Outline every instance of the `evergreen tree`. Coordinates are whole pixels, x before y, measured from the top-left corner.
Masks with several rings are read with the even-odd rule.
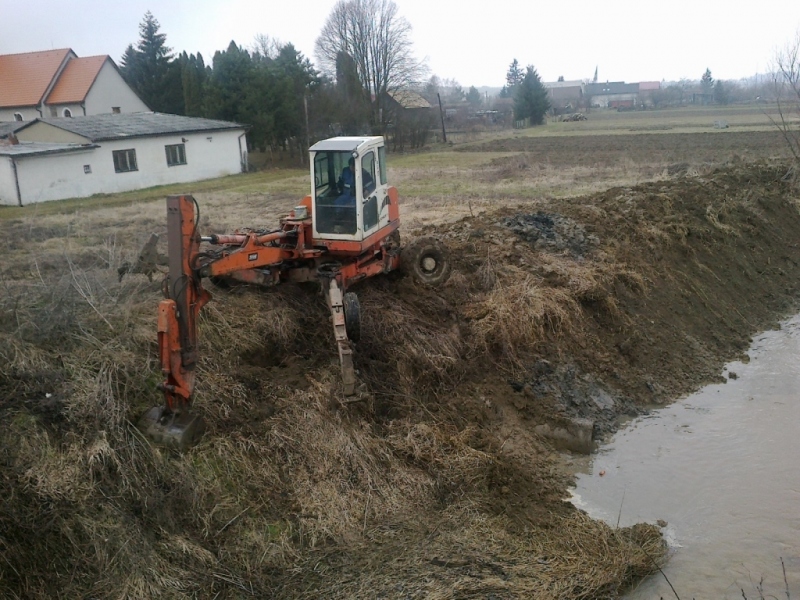
[[[173,63],[171,49],[166,46],[166,34],[159,33],[160,25],[153,15],[148,10],[139,26],[140,38],[136,46],[129,45],[123,55],[120,69],[124,79],[147,105],[154,111],[183,114],[183,96],[180,65]]]
[[[513,88],[520,83],[521,83],[525,75],[516,58],[515,58],[510,65],[506,75],[506,86],[510,94],[513,94]]]
[[[730,101],[730,94],[727,87],[723,83],[721,80],[716,80],[714,85],[713,92],[713,100],[717,103],[723,105],[727,105]]]
[[[707,68],[701,78],[701,86],[703,93],[710,94],[714,86],[714,80],[712,77],[710,69]]]
[[[433,106],[438,104],[438,95],[440,92],[441,83],[440,78],[436,75],[432,75],[428,81],[425,84],[421,92],[422,96]]]
[[[181,67],[182,87],[183,93],[184,111],[187,116],[200,117],[204,116],[203,98],[205,85],[207,77],[206,69],[202,55],[199,52],[196,57],[194,54],[187,56],[186,52],[183,52],[179,60]]]
[[[482,101],[482,97],[479,91],[473,86],[471,86],[468,91],[466,95],[466,100],[473,108],[477,108],[481,105]]]
[[[293,140],[298,143],[290,144],[290,150],[304,145],[298,142],[304,138],[305,124],[305,111],[304,106],[308,96],[314,93],[314,89],[320,82],[319,76],[309,60],[290,43],[281,46],[272,66],[277,86],[274,109],[275,113],[275,135],[278,140]]]
[[[514,118],[517,120],[530,119],[531,124],[536,125],[543,124],[545,115],[550,106],[547,90],[544,86],[536,69],[532,66],[528,66],[524,77],[514,91]]]
[[[446,99],[447,103],[452,104],[457,104],[465,100],[465,94],[461,86],[457,82],[453,81],[453,84],[450,88],[447,93]]]
[[[208,81],[206,91],[204,112],[208,117],[213,118],[252,124],[255,130],[256,125],[249,119],[252,115],[250,108],[247,104],[246,100],[255,96],[260,82],[256,81],[253,65],[248,52],[237,45],[235,41],[231,41],[226,51],[216,51],[212,61],[212,71]]]
[[[133,45],[134,44],[129,44],[126,49],[120,61],[120,70],[123,76],[130,85],[134,76],[134,72],[138,70],[139,66],[138,55]]]

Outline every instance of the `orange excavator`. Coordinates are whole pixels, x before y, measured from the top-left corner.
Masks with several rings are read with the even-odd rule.
[[[319,281],[329,307],[341,366],[342,393],[345,397],[355,395],[357,381],[353,364],[353,345],[360,337],[360,307],[357,295],[349,288],[362,280],[401,268],[426,285],[440,285],[448,279],[451,267],[445,248],[432,238],[419,238],[404,248],[400,247],[398,191],[388,184],[384,138],[374,137],[339,137],[321,141],[310,148],[311,193],[282,220],[276,230],[245,229],[226,235],[201,235],[198,230],[199,208],[193,196],[179,195],[167,197],[168,272],[163,283],[164,298],[158,306],[158,346],[164,381],[158,386],[164,395],[164,405],[152,408],[141,418],[140,427],[154,441],[186,449],[202,432],[203,422],[191,409],[198,352],[198,314],[212,296],[201,284],[204,277],[220,284],[233,281],[267,287],[282,283]]]

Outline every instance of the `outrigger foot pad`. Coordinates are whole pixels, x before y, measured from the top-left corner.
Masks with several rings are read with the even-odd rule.
[[[139,421],[138,428],[155,443],[183,451],[191,447],[201,436],[205,427],[201,417],[188,411],[178,413],[168,412],[164,406],[156,406],[147,411]]]

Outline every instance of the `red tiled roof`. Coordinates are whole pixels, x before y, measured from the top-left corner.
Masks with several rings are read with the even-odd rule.
[[[0,55],[0,107],[37,106],[42,101],[43,97],[65,59],[70,55],[74,55],[71,49],[60,49],[56,50],[6,55]]]
[[[639,82],[639,91],[651,91],[660,89],[660,81],[652,81],[650,82]]]
[[[105,55],[71,59],[59,77],[57,82],[46,100],[46,104],[50,105],[55,104],[78,103],[84,101],[101,68],[109,57]]]

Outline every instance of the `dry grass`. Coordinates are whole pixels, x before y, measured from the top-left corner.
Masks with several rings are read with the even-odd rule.
[[[571,597],[575,590],[594,583],[579,580],[587,564],[577,559],[556,567],[547,586],[529,553],[556,556],[555,540],[538,540],[532,549],[501,519],[491,516],[498,457],[481,432],[445,411],[430,419],[429,402],[464,379],[468,347],[450,303],[424,288],[398,302],[391,280],[361,291],[365,341],[359,348],[363,378],[379,397],[394,398],[393,419],[376,419],[377,405],[343,411],[337,399],[337,371],[321,296],[291,287],[256,294],[244,289],[218,293],[200,320],[202,350],[196,406],[209,422],[208,434],[192,452],[177,457],[151,446],[131,424],[138,414],[158,400],[153,387],[158,378],[153,331],[160,284],[134,274],[119,282],[115,269],[134,254],[137,235],[104,235],[102,223],[95,227],[67,215],[44,220],[38,226],[65,232],[68,250],[49,245],[30,256],[33,240],[11,253],[1,301],[2,419],[12,425],[0,432],[0,454],[8,468],[0,486],[2,592],[8,597],[189,597],[193,595],[312,597],[347,597],[370,588],[390,590],[397,585],[415,586],[430,597],[483,596],[495,590],[541,590],[545,597]],[[486,344],[507,343],[510,358],[536,342],[511,326],[511,313],[520,310],[531,333],[562,329],[575,305],[569,295],[544,297],[532,279],[514,289],[515,271],[498,273],[489,264],[478,277],[488,306],[500,303],[476,330],[486,336]],[[309,561],[336,561],[332,547],[363,561],[377,548],[403,541],[397,570],[371,571],[350,583],[342,570],[318,573]],[[409,577],[401,567],[437,520],[441,535],[427,555],[428,569],[445,569],[447,585]],[[487,574],[483,582],[472,581],[463,567],[439,566],[441,558],[459,544],[472,548],[462,561]],[[487,546],[502,557],[503,569],[529,583],[508,583],[485,556]],[[143,218],[140,206],[127,208],[129,219]],[[631,566],[633,547],[617,557]],[[98,220],[110,218],[106,210],[96,212]],[[600,527],[587,521],[569,527]]]
[[[208,432],[199,445],[181,457],[151,446],[131,423],[159,399],[154,326],[160,285],[138,274],[118,281],[116,269],[132,257],[151,232],[163,233],[163,203],[144,201],[23,213],[0,224],[9,242],[0,277],[0,416],[7,425],[0,433],[0,596],[17,597],[242,598],[461,597],[614,598],[630,583],[654,570],[648,556],[661,557],[664,551],[656,528],[612,529],[560,504],[563,482],[545,445],[529,443],[523,460],[503,446],[513,432],[507,375],[522,372],[540,355],[586,339],[585,331],[607,320],[614,332],[627,324],[619,293],[642,297],[652,282],[623,259],[623,250],[688,253],[694,239],[731,238],[731,219],[764,224],[763,206],[735,179],[697,184],[708,191],[727,184],[724,202],[682,197],[673,190],[611,191],[587,204],[542,199],[541,195],[663,175],[666,164],[632,165],[578,165],[564,172],[529,157],[491,154],[448,167],[446,159],[397,161],[392,174],[417,192],[404,196],[404,237],[438,223],[459,267],[444,289],[433,291],[388,276],[358,288],[363,314],[362,340],[357,347],[357,369],[370,394],[356,404],[341,403],[337,360],[323,299],[318,291],[290,286],[264,292],[212,289],[215,299],[203,312],[196,409],[208,420]],[[233,190],[215,189],[199,193],[204,225],[215,230],[270,224],[306,190],[303,178],[295,174],[252,189],[244,179]],[[499,204],[534,213],[546,205],[605,228],[602,247],[580,255],[533,247],[495,229]],[[489,398],[479,384],[487,379],[500,391]]]
[[[578,305],[573,293],[567,290],[543,287],[539,281],[519,270],[514,277],[511,273],[505,274],[510,281],[496,284],[494,288],[469,316],[476,321],[474,328],[477,343],[487,354],[503,357],[520,368],[524,361],[548,335],[559,335],[576,316]]]

